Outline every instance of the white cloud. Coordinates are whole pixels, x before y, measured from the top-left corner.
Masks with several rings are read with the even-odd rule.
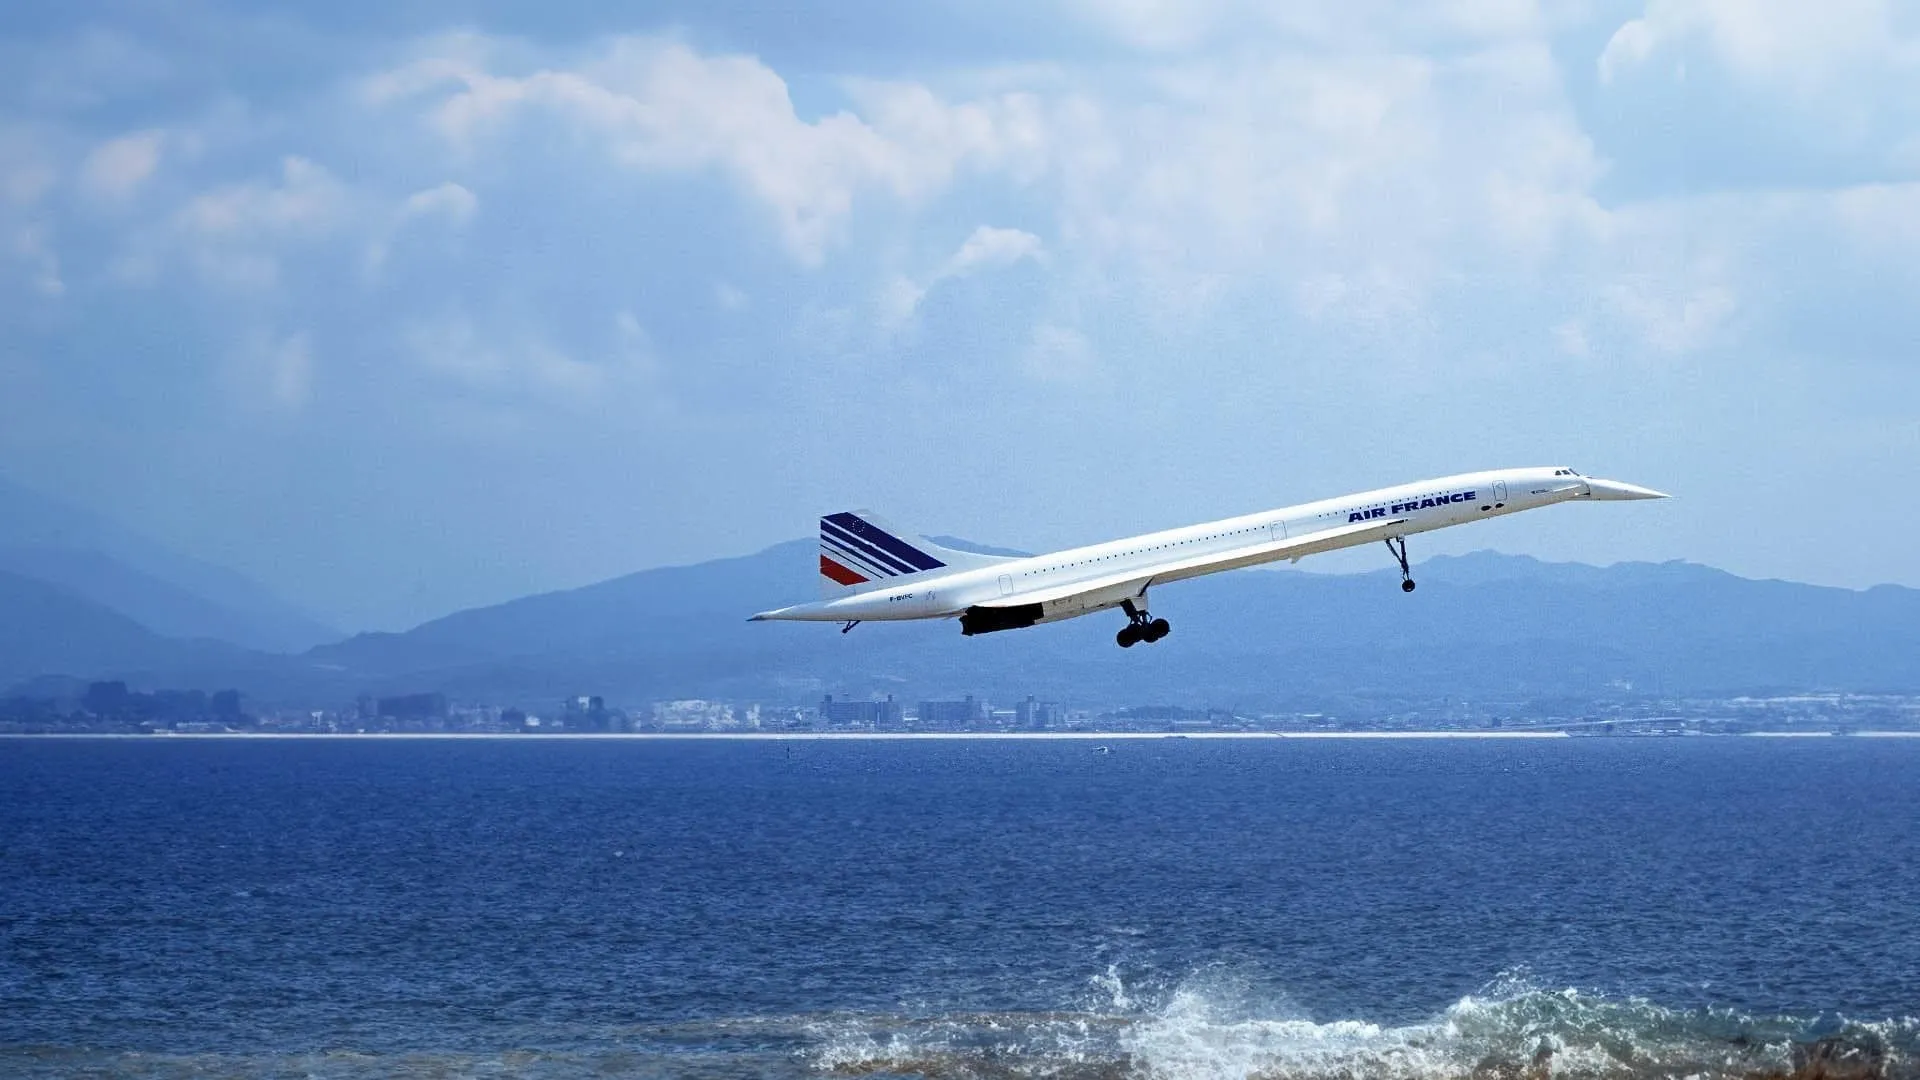
[[[565,68],[501,75],[487,69],[488,43],[468,38],[440,45],[441,52],[367,80],[365,93],[372,102],[423,101],[433,126],[456,147],[472,150],[523,115],[559,119],[626,167],[649,172],[721,171],[774,214],[782,239],[795,256],[810,265],[821,261],[862,193],[875,190],[906,201],[923,198],[947,184],[956,170],[969,161],[995,162],[1028,148],[1034,139],[1030,104],[1017,95],[952,107],[920,87],[862,83],[862,103],[877,116],[873,123],[844,110],[809,122],[798,117],[783,78],[751,56],[706,56],[679,42],[652,38],[616,38],[596,55]]]
[[[877,301],[879,323],[886,329],[898,329],[910,321],[927,294],[942,282],[970,275],[985,269],[1008,266],[1024,260],[1041,259],[1044,255],[1044,246],[1039,237],[1022,230],[981,225],[976,228],[953,254],[923,282],[901,275],[894,275],[883,284]]]
[[[914,82],[850,81],[851,110],[802,117],[781,75],[754,57],[706,54],[672,39],[619,37],[559,62],[529,63],[525,47],[476,34],[432,43],[420,58],[364,81],[365,101],[414,110],[459,153],[496,155],[533,130],[568,133],[619,166],[650,173],[717,172],[770,213],[789,252],[811,265],[840,243],[861,199],[877,195],[937,215],[931,203],[960,182],[1052,211],[1060,234],[1047,245],[1025,231],[981,226],[934,269],[885,275],[870,303],[883,331],[902,329],[944,280],[1044,256],[1065,301],[1091,289],[1107,302],[1126,296],[1171,328],[1211,318],[1227,305],[1270,295],[1293,296],[1302,315],[1379,334],[1398,323],[1428,325],[1431,296],[1468,278],[1499,288],[1533,288],[1546,268],[1579,267],[1601,296],[1614,283],[1612,310],[1664,350],[1696,347],[1725,322],[1733,293],[1704,293],[1657,317],[1692,279],[1616,259],[1621,222],[1593,194],[1607,166],[1578,120],[1545,33],[1560,15],[1523,0],[1488,0],[1423,7],[1387,33],[1391,5],[1306,4],[1275,16],[1234,5],[1125,5],[1113,16],[1178,37],[1181,20],[1228,16],[1254,27],[1258,47],[1105,72],[1001,72],[986,94],[958,101]],[[1036,355],[1081,355],[1051,330]],[[1439,54],[1414,42],[1422,34],[1454,44]],[[436,195],[451,221],[469,212]],[[723,288],[719,306],[738,310]]]
[[[1619,343],[1657,360],[1737,347],[1758,351],[1779,350],[1787,338],[1816,353],[1841,341],[1906,333],[1904,315],[1886,308],[1885,297],[1920,284],[1920,264],[1912,257],[1920,238],[1920,183],[1853,185],[1839,188],[1719,193],[1628,204],[1608,212],[1603,228],[1574,248],[1544,287],[1558,289],[1557,311],[1574,310],[1574,322],[1597,351],[1620,356]]]
[[[403,203],[400,217],[402,221],[431,217],[439,217],[456,226],[466,225],[478,210],[478,199],[472,191],[457,183],[445,182],[434,187],[413,193]]]
[[[364,81],[365,101],[414,111],[460,153],[497,155],[522,138],[569,134],[613,163],[647,173],[716,172],[770,213],[789,252],[811,266],[842,243],[861,199],[878,196],[937,219],[936,200],[958,185],[1052,215],[1058,226],[1048,263],[1059,279],[1141,296],[1170,323],[1196,318],[1240,296],[1288,291],[1319,276],[1392,285],[1392,303],[1365,302],[1357,311],[1417,308],[1431,288],[1463,275],[1528,274],[1601,238],[1610,223],[1592,192],[1606,168],[1568,100],[1544,29],[1557,18],[1527,0],[1466,0],[1419,9],[1319,3],[1271,16],[1226,2],[1209,7],[1253,27],[1258,47],[1110,71],[1016,70],[972,82],[991,89],[960,100],[914,82],[848,81],[852,109],[803,118],[780,75],[755,57],[705,54],[673,39],[620,37],[546,65],[527,62],[527,48],[480,34],[431,42],[417,59]],[[933,288],[949,277],[1044,254],[1032,234],[983,228],[936,269],[887,276],[872,299],[883,327],[905,326]],[[1178,21],[1190,17],[1184,5],[1132,4],[1115,17]],[[1436,60],[1407,43],[1422,32],[1459,45]],[[1376,33],[1396,10],[1417,27]],[[1274,41],[1318,41],[1310,53]]]
[[[414,192],[405,198],[389,224],[379,236],[368,244],[364,261],[367,274],[371,277],[377,276],[383,267],[396,237],[413,222],[438,220],[454,230],[464,228],[478,212],[478,197],[471,190],[457,183],[444,182],[434,187]]]
[[[258,290],[278,284],[282,260],[292,249],[332,236],[359,218],[354,194],[325,168],[304,158],[290,156],[281,160],[278,181],[226,184],[193,197],[171,215],[163,228],[139,234],[115,264],[121,279],[149,285],[157,279],[166,260],[177,254],[185,258],[203,280],[223,287]]]
[[[1637,18],[1624,23],[1612,36],[1597,61],[1598,74],[1603,83],[1612,83],[1626,71],[1644,66],[1649,61],[1661,44],[1661,35],[1646,18]]]
[[[462,398],[516,408],[540,405],[556,406],[574,412],[605,407],[619,394],[645,389],[658,373],[658,361],[649,337],[633,313],[621,311],[611,319],[610,336],[597,359],[588,359],[557,344],[532,327],[484,328],[463,312],[409,321],[399,334],[403,351],[419,369],[436,375]]]
[[[1561,4],[1543,4],[1533,0],[1325,0],[1273,3],[1262,0],[1071,0],[1071,9],[1124,43],[1153,54],[1258,41],[1277,41],[1317,47],[1351,47],[1357,40],[1388,47],[1483,42],[1535,34],[1553,21]]]
[[[1721,221],[1704,237],[1678,203],[1654,212],[1595,198],[1608,167],[1569,100],[1547,29],[1559,16],[1522,0],[1393,8],[1375,0],[1250,9],[1233,0],[1187,5],[1137,1],[1112,8],[1156,54],[1136,64],[939,73],[937,86],[906,81],[843,80],[846,108],[798,109],[784,76],[756,57],[708,53],[672,39],[618,36],[561,56],[484,34],[442,39],[417,49],[419,58],[362,81],[348,146],[322,150],[326,161],[356,161],[352,185],[313,159],[284,157],[275,175],[210,185],[128,249],[122,265],[153,280],[177,264],[213,285],[264,288],[334,240],[375,270],[403,240],[431,259],[494,241],[458,233],[480,210],[529,193],[474,182],[498,165],[529,184],[567,183],[583,169],[516,170],[525,140],[589,154],[584,168],[716,178],[767,213],[784,248],[805,265],[848,248],[853,307],[891,333],[907,326],[941,284],[1019,266],[1060,317],[1033,328],[1018,361],[1039,377],[1090,374],[1111,311],[1173,336],[1261,319],[1287,319],[1321,334],[1393,344],[1438,325],[1434,308],[1467,294],[1502,297],[1503,311],[1469,313],[1478,330],[1508,319],[1538,319],[1497,331],[1578,354],[1624,330],[1653,354],[1679,355],[1729,340],[1755,293],[1739,268],[1702,275],[1699,265],[1739,266],[1737,222]],[[591,401],[653,356],[644,335],[529,324],[502,329],[469,298],[426,297],[398,280],[381,283],[400,304],[464,305],[473,318],[396,318],[376,333],[404,338],[417,365],[475,393]],[[74,172],[77,189],[116,199],[147,191],[164,157],[171,185],[192,127],[175,125],[97,145]],[[783,318],[786,292],[761,278],[712,285],[718,311],[754,311],[736,327]],[[1657,0],[1607,64],[1624,64],[1638,32],[1662,47],[1720,25],[1667,19]],[[1854,217],[1825,218],[1867,235],[1897,215],[1892,195],[1852,194]],[[40,261],[43,289],[61,287],[47,226],[14,247]],[[42,154],[7,183],[37,200],[55,182]],[[1583,299],[1507,316],[1571,280]],[[1245,37],[1244,47],[1215,47],[1209,18]],[[977,221],[1043,222],[1036,233]],[[870,201],[874,228],[848,228]],[[1769,47],[1744,43],[1737,55],[1765,59]],[[402,147],[386,162],[360,145]],[[438,139],[401,138],[423,122]],[[599,312],[644,299],[603,299]],[[582,268],[541,266],[550,278]],[[859,328],[841,342],[873,343]],[[531,196],[566,200],[564,187]]]
[[[1323,272],[1310,274],[1294,289],[1294,299],[1301,314],[1313,322],[1342,323],[1350,327],[1379,327],[1417,317],[1425,299],[1424,283],[1398,277],[1390,265],[1377,264],[1360,268],[1351,273]]]
[[[1857,247],[1892,255],[1911,266],[1915,251],[1920,251],[1920,182],[1865,184],[1843,189],[1833,194],[1832,207],[1835,220]]]
[[[882,329],[895,332],[911,321],[925,297],[929,287],[903,275],[893,275],[883,283],[876,298],[877,320]]]
[[[1073,6],[1088,18],[1129,44],[1148,50],[1165,51],[1192,47],[1212,35],[1226,5],[1212,0],[1193,0],[1183,3],[1178,0],[1076,0]]]
[[[981,268],[1010,265],[1025,259],[1037,259],[1043,254],[1044,248],[1040,238],[1023,230],[982,225],[976,228],[949,260],[938,277],[944,278],[962,275]]]
[[[90,197],[105,202],[122,202],[133,196],[156,171],[161,158],[165,135],[160,130],[146,130],[121,136],[101,143],[90,152],[81,167],[79,181],[82,191]]]
[[[1894,7],[1886,0],[1829,0],[1815,5],[1796,0],[1649,0],[1641,15],[1619,26],[1602,53],[1597,64],[1603,81],[1613,80],[1663,54],[1676,54],[1677,64],[1692,47],[1702,46],[1740,79],[1783,87],[1798,95],[1812,95],[1830,88],[1838,81],[1849,81],[1862,65],[1881,67],[1890,60],[1912,64],[1911,40],[1903,44],[1894,22]],[[1902,62],[1897,53],[1908,51]]]
[[[324,168],[302,157],[290,156],[281,160],[279,183],[251,183],[228,185],[193,198],[177,217],[181,227],[192,233],[217,240],[321,233],[340,223],[347,201],[344,187]]]
[[[1628,279],[1611,284],[1602,293],[1608,307],[1656,351],[1669,355],[1685,354],[1703,348],[1720,335],[1739,306],[1734,292],[1726,285],[1715,283],[1678,287],[1667,281]]]
[[[1258,51],[1162,64],[1070,112],[1075,121],[1056,125],[1055,171],[1061,196],[1060,263],[1097,266],[1087,276],[1136,291],[1171,325],[1219,317],[1223,305],[1259,295],[1295,293],[1313,314],[1328,315],[1337,290],[1356,311],[1417,310],[1433,290],[1464,277],[1521,276],[1592,241],[1607,217],[1592,192],[1605,167],[1564,95],[1551,51],[1542,43],[1519,41],[1441,59],[1374,50],[1276,56]],[[1363,294],[1356,283],[1384,283],[1395,292],[1389,305]]]
[[[1552,333],[1554,340],[1562,352],[1570,356],[1584,358],[1592,355],[1592,346],[1584,323],[1577,318],[1559,324],[1553,328]]]
[[[1064,384],[1083,383],[1097,371],[1098,363],[1091,343],[1085,334],[1075,328],[1048,322],[1036,326],[1021,357],[1022,366],[1026,374],[1037,381]]]

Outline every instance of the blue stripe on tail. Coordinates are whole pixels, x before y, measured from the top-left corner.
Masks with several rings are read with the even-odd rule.
[[[871,579],[897,576],[903,573],[890,564],[878,561],[840,542],[823,530],[820,538],[823,551],[842,563],[859,571]]]
[[[823,525],[829,522],[869,545],[881,549],[896,560],[912,567],[907,573],[918,572],[944,567],[945,563],[920,550],[851,513],[837,513],[823,519]]]
[[[904,560],[887,552],[868,540],[856,536],[847,530],[831,523],[830,519],[823,519],[821,525],[821,539],[823,543],[833,543],[850,553],[856,553],[889,575],[917,573],[916,567]]]

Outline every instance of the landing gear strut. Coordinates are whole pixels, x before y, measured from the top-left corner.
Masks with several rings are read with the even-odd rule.
[[[1163,618],[1153,618],[1150,613],[1137,607],[1132,600],[1124,600],[1122,606],[1130,622],[1116,634],[1116,643],[1123,648],[1129,648],[1138,642],[1154,643],[1170,633],[1170,624]]]
[[[1395,556],[1403,577],[1401,588],[1405,592],[1411,593],[1417,587],[1411,576],[1404,537],[1390,537],[1385,542],[1389,549]]]

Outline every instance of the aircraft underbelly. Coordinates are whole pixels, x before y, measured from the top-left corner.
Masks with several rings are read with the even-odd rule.
[[[1138,598],[1142,590],[1134,583],[1127,583],[1076,594],[1058,599],[1044,602],[1041,622],[1058,621],[1119,606],[1126,600]]]

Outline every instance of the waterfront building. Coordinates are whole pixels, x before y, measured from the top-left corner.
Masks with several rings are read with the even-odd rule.
[[[832,695],[825,695],[819,709],[821,720],[830,727],[853,727],[870,729],[897,728],[901,725],[903,717],[901,705],[889,694],[882,700],[835,700]]]
[[[989,710],[986,703],[970,695],[959,701],[921,701],[918,707],[919,727],[928,730],[964,730],[985,725],[989,717]]]

